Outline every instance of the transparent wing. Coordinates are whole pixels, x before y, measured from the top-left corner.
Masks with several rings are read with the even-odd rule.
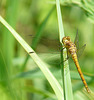
[[[84,44],[81,48],[77,49],[77,54],[78,60],[80,58],[83,53],[86,46],[86,44]],[[71,55],[68,51],[67,53],[67,57],[65,61],[70,59],[71,57]]]
[[[79,59],[82,54],[86,46],[86,44],[84,44],[80,49],[79,46],[79,41],[78,32],[78,28],[77,31],[76,36],[74,42],[76,46],[77,50],[77,56]]]
[[[84,44],[79,50],[78,48],[77,54],[78,59],[82,54],[86,46],[86,44]]]
[[[77,28],[76,38],[75,36],[74,44],[76,45],[77,49],[79,49],[79,43],[78,38],[79,40],[78,35],[78,30]]]

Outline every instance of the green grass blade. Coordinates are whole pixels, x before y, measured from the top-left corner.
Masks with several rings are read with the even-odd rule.
[[[42,35],[43,31],[44,27],[45,29],[46,24],[48,21],[48,20],[52,13],[55,7],[54,5],[51,10],[50,10],[48,14],[44,20],[41,24],[35,36],[35,37],[32,42],[32,47],[35,51],[35,49]]]
[[[69,64],[68,64],[68,61],[64,62],[64,66],[62,65],[62,75],[65,75],[63,76],[64,95],[66,100],[73,100],[73,94],[72,94],[72,85],[71,85],[70,71],[69,71]],[[64,28],[63,29],[62,16],[61,16],[60,3],[59,0],[56,0],[57,16],[58,17],[58,25],[59,25],[59,36],[60,36],[60,41],[62,43],[62,39],[64,37]],[[67,53],[65,49],[63,50],[63,58],[61,54],[61,60],[64,61],[67,58]],[[64,57],[64,60],[63,60]],[[62,54],[62,53],[61,53]],[[63,72],[64,71],[64,72]]]
[[[12,61],[14,53],[14,39],[12,35],[8,33],[10,32],[6,29],[3,29],[3,44],[4,58],[5,58],[8,69],[10,72],[11,74],[12,72],[12,66],[11,68],[12,64]],[[8,0],[6,4],[7,4],[6,8],[7,6],[6,13],[6,20],[10,23],[13,28],[15,28],[16,23],[17,21],[16,22],[17,16],[17,8],[19,3],[18,0]],[[6,51],[7,49],[7,53]],[[10,2],[12,3],[9,3]]]
[[[0,21],[12,34],[22,46],[26,51],[32,58],[41,70],[50,84],[54,91],[58,99],[59,100],[63,100],[63,92],[61,91],[63,91],[59,83],[58,82],[47,67],[49,66],[43,62],[37,55],[32,48],[26,43],[14,29],[0,16]],[[28,53],[30,52],[34,52],[35,53]]]
[[[14,51],[14,39],[12,35],[8,33],[10,32],[6,29],[3,29],[3,44],[4,58],[5,58],[8,69],[8,71],[9,69],[11,73],[12,68],[10,68],[12,65],[11,61],[12,61],[14,53],[13,49]],[[9,0],[8,2],[7,0],[7,4],[6,8],[7,6],[6,13],[6,20],[10,23],[13,28],[15,28],[17,16],[17,10],[18,4],[18,0],[14,1],[16,0],[13,1]],[[7,49],[7,53],[6,51]],[[12,3],[9,3],[10,2]]]

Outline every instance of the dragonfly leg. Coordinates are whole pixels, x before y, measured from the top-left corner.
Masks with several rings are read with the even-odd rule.
[[[57,65],[61,65],[62,64],[70,58],[68,57],[66,58],[64,58],[66,59],[62,61]]]
[[[66,48],[64,46],[60,51],[62,51]]]
[[[66,59],[60,62],[60,64],[61,64],[69,59],[69,57],[66,58]]]
[[[69,59],[69,55],[67,58],[65,58],[64,62],[68,60]]]

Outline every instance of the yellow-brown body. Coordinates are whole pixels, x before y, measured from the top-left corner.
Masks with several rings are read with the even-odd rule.
[[[70,53],[75,64],[80,76],[87,91],[89,94],[90,91],[88,87],[82,72],[80,67],[79,64],[77,57],[77,53],[76,55],[77,51],[77,49],[74,43],[72,42],[71,41],[69,36],[65,37],[64,37],[62,41],[64,45],[64,46],[68,51]]]

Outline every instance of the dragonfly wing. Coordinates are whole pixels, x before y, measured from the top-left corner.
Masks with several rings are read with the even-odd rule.
[[[75,36],[74,44],[76,45],[77,49],[79,49],[79,45],[78,36],[78,30],[77,28],[76,38]]]
[[[79,58],[82,54],[86,46],[86,44],[84,44],[77,52],[77,57]]]

